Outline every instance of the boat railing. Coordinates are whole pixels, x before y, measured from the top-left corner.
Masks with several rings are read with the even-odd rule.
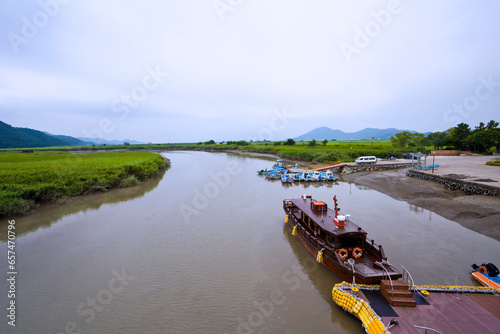
[[[381,245],[376,245],[374,242],[374,240],[367,239],[367,241],[365,244],[365,248],[366,248],[377,254],[380,259],[384,259],[384,255]]]
[[[385,267],[382,260],[381,262],[380,262],[375,262],[378,264],[383,268],[384,272],[384,279],[386,275],[387,276],[389,280],[391,289],[391,297],[394,298],[394,288],[391,276],[388,271]]]
[[[400,266],[403,268],[402,279],[409,287],[410,291],[416,291],[415,284],[413,279],[409,271],[402,265]]]

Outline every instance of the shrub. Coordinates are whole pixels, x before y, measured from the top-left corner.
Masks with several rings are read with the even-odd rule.
[[[140,184],[140,181],[133,175],[132,175],[127,178],[122,180],[121,179],[120,186],[121,188],[126,187],[134,186]]]

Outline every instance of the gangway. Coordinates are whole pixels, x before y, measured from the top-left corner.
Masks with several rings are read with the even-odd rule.
[[[334,165],[323,167],[322,167],[314,169],[316,171],[322,171],[330,169],[337,168],[349,165],[346,163],[341,163],[339,164]]]

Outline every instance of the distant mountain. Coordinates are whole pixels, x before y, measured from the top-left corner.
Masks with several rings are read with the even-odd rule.
[[[55,138],[59,139],[63,141],[68,145],[73,146],[82,146],[91,145],[95,143],[88,141],[83,141],[74,137],[62,135],[54,135],[45,131],[42,132],[44,133]]]
[[[59,139],[46,134],[40,131],[26,128],[17,128],[0,121],[0,148],[24,148],[39,147],[62,146],[68,146],[67,143]]]
[[[360,131],[349,133],[344,132],[340,130],[335,130],[328,127],[319,127],[293,139],[296,141],[300,141],[321,140],[327,139],[328,140],[334,139],[339,140],[355,140],[370,139],[373,137],[376,139],[388,139],[392,136],[399,132],[408,131],[412,133],[417,131],[405,130],[401,130],[393,128],[384,129],[370,128],[366,128]]]
[[[106,140],[98,138],[78,138],[62,135],[54,135],[48,132],[25,128],[17,128],[0,121],[0,148],[27,148],[42,147],[65,146],[83,146],[96,144],[97,145],[122,145],[126,142],[133,144],[145,144],[142,142],[126,139],[124,140]]]
[[[125,141],[132,145],[135,144],[146,144],[146,143],[134,140],[125,139],[123,140],[107,140],[100,138],[90,138],[78,137],[76,138],[80,140],[89,142],[94,143],[97,145],[104,145],[102,144],[111,145],[123,145]]]

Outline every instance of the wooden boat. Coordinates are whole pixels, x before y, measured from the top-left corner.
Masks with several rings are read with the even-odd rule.
[[[297,236],[311,254],[326,267],[347,281],[352,282],[354,277],[356,283],[365,284],[373,284],[380,283],[382,279],[396,280],[402,277],[401,273],[396,270],[387,260],[382,246],[367,238],[367,233],[362,228],[350,221],[349,216],[338,215],[337,199],[334,195],[334,210],[328,208],[326,203],[314,200],[309,196],[304,195],[299,199],[283,199],[283,207],[286,214],[286,220],[291,226],[293,230],[292,234]]]
[[[495,289],[500,289],[500,278],[499,273],[500,275],[498,268],[494,264],[490,263],[484,263],[480,266],[475,265],[477,264],[473,264],[472,267],[475,270],[471,274],[478,282],[484,286],[489,287]]]

